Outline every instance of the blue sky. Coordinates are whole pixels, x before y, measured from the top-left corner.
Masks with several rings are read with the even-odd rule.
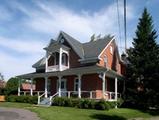
[[[119,37],[118,24],[117,17],[116,0],[47,0],[0,0],[0,47],[0,71],[4,76],[6,80],[11,77],[21,74],[26,73],[33,72],[34,70],[31,66],[39,59],[44,56],[45,52],[42,48],[46,46],[51,38],[57,39],[56,38],[60,30],[62,30],[71,35],[75,38],[82,42],[86,42],[90,40],[90,36],[95,33],[96,35],[100,34],[103,36],[107,34],[111,34],[115,36],[119,47],[124,47],[123,46],[123,10],[123,0],[119,0],[119,9],[122,38],[120,42]],[[155,27],[158,33],[159,23],[159,16],[157,11],[159,11],[159,0],[127,0],[127,20],[128,46],[130,46],[133,38],[135,34],[136,26],[138,22],[138,18],[140,17],[144,7],[147,7],[153,18]],[[122,52],[122,48],[120,49]]]

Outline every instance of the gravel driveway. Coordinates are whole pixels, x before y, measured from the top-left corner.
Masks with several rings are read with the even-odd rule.
[[[6,108],[0,107],[0,120],[40,120],[35,113],[31,112],[28,110],[13,108]]]

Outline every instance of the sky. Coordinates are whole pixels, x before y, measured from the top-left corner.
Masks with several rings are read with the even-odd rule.
[[[44,47],[47,46],[51,38],[56,39],[58,35],[61,30],[69,34],[81,42],[86,42],[90,41],[90,37],[94,34],[98,35],[101,34],[102,36],[110,34],[115,36],[118,45],[121,52],[123,51],[124,42],[123,19],[123,0],[118,0],[119,4],[119,18],[121,29],[121,40],[120,37],[118,24],[117,5],[117,0],[0,0],[0,64],[0,71],[4,76],[5,80],[8,80],[10,78],[22,74],[36,71],[32,67],[32,65],[45,55]],[[127,14],[127,46],[130,47],[135,33],[139,17],[141,17],[144,7],[147,7],[150,14],[152,15],[154,23],[154,27],[159,34],[159,16],[157,11],[159,11],[159,0],[127,0],[127,8],[126,6]],[[158,44],[159,43],[159,39],[157,39]]]

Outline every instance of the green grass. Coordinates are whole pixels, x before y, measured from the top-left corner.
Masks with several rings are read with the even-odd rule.
[[[93,110],[87,109],[70,108],[68,107],[54,107],[56,106],[50,107],[37,107],[30,104],[19,103],[15,103],[3,102],[4,103],[0,103],[0,107],[12,107],[28,109],[32,111],[37,113],[39,117],[43,120],[54,120],[52,119],[61,120],[126,120],[129,118],[138,118],[136,117],[145,118],[149,118],[153,116],[149,114],[144,112],[138,111],[140,110],[128,109],[123,108],[117,109],[112,109],[108,111]]]

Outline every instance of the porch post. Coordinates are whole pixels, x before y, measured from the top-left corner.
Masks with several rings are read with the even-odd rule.
[[[45,98],[49,97],[48,96],[48,92],[47,88],[48,84],[47,86],[48,82],[48,77],[45,77]]]
[[[105,96],[105,72],[103,72],[102,81],[102,87],[103,99]]]
[[[30,95],[33,96],[33,78],[29,79],[31,80],[30,87]]]
[[[81,75],[79,73],[78,78],[78,98],[81,98]]]
[[[59,80],[58,81],[59,85],[58,83],[58,90],[59,94],[58,94],[60,98],[61,96],[61,76],[58,76]]]
[[[118,89],[117,86],[117,76],[115,79],[115,100],[116,102],[118,98],[117,93],[118,92],[117,89]],[[116,109],[117,107],[117,102],[115,107]]]
[[[45,62],[46,63],[45,66],[45,72],[47,72],[48,68],[47,70],[48,66],[48,51],[46,51]]]
[[[59,51],[59,71],[62,71],[62,48],[60,48]]]
[[[18,85],[18,96],[20,96],[20,92],[21,92],[20,88],[21,84],[21,80],[19,78]]]

